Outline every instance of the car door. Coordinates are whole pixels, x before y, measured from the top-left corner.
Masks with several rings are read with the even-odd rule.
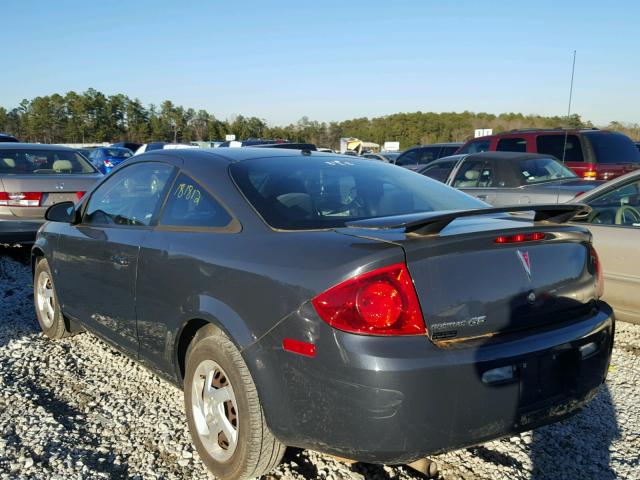
[[[622,320],[640,322],[640,254],[640,178],[636,178],[587,200],[593,210],[585,222],[593,236],[593,241],[603,267],[605,282],[605,291],[603,299],[612,305],[618,318]]]
[[[140,360],[166,374],[173,374],[173,356],[174,335],[186,315],[196,315],[201,302],[212,302],[216,292],[225,289],[224,281],[226,269],[213,260],[219,253],[231,248],[236,239],[234,234],[240,232],[240,224],[218,198],[201,184],[185,173],[180,173],[169,190],[158,224],[144,241],[140,256],[137,293],[138,328],[140,343]],[[170,274],[171,281],[166,280]]]
[[[135,291],[139,249],[150,230],[160,204],[161,197],[173,171],[173,166],[154,162],[140,162],[119,170],[97,187],[88,199],[79,225],[62,225],[53,259],[56,282],[64,313],[77,320],[129,353],[137,354],[138,346],[135,306]]]
[[[493,205],[496,200],[496,189],[494,185],[494,170],[491,162],[483,159],[465,159],[460,165],[455,173],[451,182],[451,186],[488,203]]]

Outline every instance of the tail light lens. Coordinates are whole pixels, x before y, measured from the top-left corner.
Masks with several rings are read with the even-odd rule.
[[[583,173],[583,178],[586,180],[596,180],[597,178],[597,172],[595,171],[588,170]]]
[[[519,234],[508,236],[500,236],[495,239],[494,242],[499,244],[514,243],[519,243],[533,241],[537,241],[545,239],[546,234],[541,232],[534,232],[536,233]]]
[[[597,253],[594,247],[590,246],[591,263],[594,269],[594,274],[596,278],[596,295],[599,299],[603,296],[604,292],[604,278],[603,273],[602,266]]]
[[[76,199],[78,201],[80,201],[83,197],[85,193],[84,191],[79,191],[75,193]]]
[[[412,279],[404,263],[399,263],[357,276],[335,286],[314,298],[312,302],[319,316],[332,327],[348,332],[375,335],[414,335],[426,333],[426,328]]]
[[[0,192],[0,206],[34,207],[39,207],[42,197],[42,192]]]

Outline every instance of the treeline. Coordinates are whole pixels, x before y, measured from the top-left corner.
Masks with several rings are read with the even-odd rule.
[[[253,137],[276,138],[311,142],[324,147],[338,147],[340,137],[351,136],[381,144],[385,141],[400,141],[402,148],[421,143],[464,141],[471,137],[475,128],[492,128],[495,132],[520,128],[591,127],[591,123],[575,115],[569,118],[557,116],[551,117],[513,113],[494,114],[469,112],[455,113],[440,113],[426,112],[400,113],[374,118],[359,118],[338,122],[317,122],[304,117],[296,123],[280,127],[269,126],[263,118],[240,116],[224,120],[203,109],[184,108],[167,100],[158,105],[144,106],[139,99],[120,94],[108,96],[94,89],[89,89],[83,93],[69,92],[64,95],[55,94],[22,101],[17,108],[9,109],[0,106],[0,132],[14,133],[22,142],[69,143],[111,142],[127,140],[142,143],[153,140],[180,142],[224,139],[226,134],[235,134],[238,139]],[[633,138],[640,138],[640,126],[612,122],[608,127],[626,133]]]

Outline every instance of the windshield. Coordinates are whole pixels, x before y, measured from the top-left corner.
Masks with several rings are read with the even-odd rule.
[[[571,170],[564,166],[556,160],[551,158],[533,158],[518,161],[518,168],[521,175],[522,184],[528,184],[546,182],[560,179],[573,178],[577,178],[577,175]]]
[[[36,149],[32,150],[22,149],[0,149],[0,174],[91,174],[96,172],[92,165],[81,155],[74,151],[60,150],[52,150]]]
[[[231,165],[230,170],[232,177],[248,200],[268,224],[275,228],[289,230],[316,229],[344,227],[346,222],[368,218],[433,211],[470,209],[486,207],[484,203],[454,189],[415,173],[383,162],[322,156],[324,157],[284,157],[243,161]]]
[[[630,138],[623,134],[617,132],[595,131],[593,132],[585,132],[584,135],[590,142],[593,148],[598,163],[640,163],[640,153]]]

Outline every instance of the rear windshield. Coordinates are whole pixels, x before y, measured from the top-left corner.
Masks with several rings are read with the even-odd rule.
[[[102,155],[107,157],[120,159],[124,159],[128,158],[132,156],[132,152],[128,149],[124,148],[109,148],[107,149],[101,149]]]
[[[623,134],[616,132],[585,132],[584,135],[590,142],[593,148],[598,163],[640,163],[640,153],[630,138]]]
[[[285,157],[242,161],[231,165],[230,170],[232,177],[248,200],[268,224],[275,228],[289,230],[317,229],[342,227],[349,221],[394,215],[433,211],[470,209],[486,207],[483,203],[461,192],[423,176],[387,163],[337,157]]]
[[[564,166],[556,160],[551,158],[533,158],[518,161],[518,166],[521,176],[522,184],[527,184],[538,183],[568,178],[576,178],[577,176],[573,171]]]
[[[81,155],[74,151],[58,150],[44,150],[36,149],[32,150],[22,149],[0,149],[0,174],[89,174],[97,172],[93,166]]]

